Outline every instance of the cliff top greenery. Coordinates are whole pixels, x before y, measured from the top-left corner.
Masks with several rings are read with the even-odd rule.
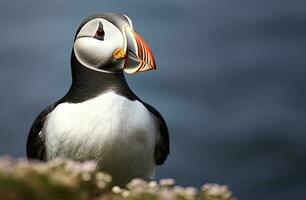
[[[0,199],[3,200],[144,200],[234,200],[232,193],[228,190],[227,186],[215,184],[205,184],[199,189],[192,187],[183,187],[176,185],[174,179],[164,179],[157,182],[153,181],[147,182],[140,179],[135,179],[126,185],[126,188],[121,188],[117,186],[111,187],[112,179],[110,175],[101,172],[96,169],[96,164],[92,161],[81,163],[69,160],[65,160],[57,159],[46,163],[33,161],[30,162],[24,159],[14,159],[7,157],[2,157],[0,160]]]

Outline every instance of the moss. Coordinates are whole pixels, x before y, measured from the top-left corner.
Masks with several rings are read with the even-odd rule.
[[[69,160],[63,160],[57,159],[47,163],[37,162],[32,162],[22,159],[15,160],[8,157],[0,158],[0,199],[7,200],[98,200],[161,200],[165,199],[170,200],[234,200],[234,197],[227,187],[215,184],[205,184],[200,190],[193,187],[183,187],[175,185],[174,179],[163,179],[158,183],[154,181],[148,182],[139,179],[135,179],[128,183],[125,189],[116,186],[111,188],[111,176],[97,170],[95,163],[91,161],[82,163],[76,162]]]

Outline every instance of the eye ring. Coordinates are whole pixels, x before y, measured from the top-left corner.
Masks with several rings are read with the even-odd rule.
[[[103,28],[103,24],[100,22],[99,21],[99,25],[94,37],[95,38],[99,40],[104,40],[105,32]]]

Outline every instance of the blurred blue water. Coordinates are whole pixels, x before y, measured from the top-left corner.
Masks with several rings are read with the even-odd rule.
[[[158,71],[139,75],[127,76],[130,86],[138,96],[160,110],[167,122],[171,133],[171,155],[164,166],[158,168],[157,177],[173,177],[182,185],[200,185],[205,182],[215,182],[227,184],[240,199],[279,199],[300,198],[306,196],[306,93],[306,36],[306,2],[297,0],[264,1],[222,0],[185,1],[181,0],[173,1],[102,1],[33,1],[2,0],[0,4],[0,131],[0,154],[25,155],[25,143],[29,127],[39,111],[62,96],[66,92],[70,82],[70,58],[73,36],[80,22],[86,17],[94,13],[109,12],[125,13],[132,19],[136,30],[147,40],[154,53],[158,66]]]

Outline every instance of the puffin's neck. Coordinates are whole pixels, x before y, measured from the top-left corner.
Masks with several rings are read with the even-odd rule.
[[[124,96],[132,100],[137,98],[133,92],[130,89],[122,72],[114,74],[110,73],[106,73],[93,70],[86,67],[79,63],[73,53],[71,61],[72,79],[72,84],[68,93],[64,98],[65,100],[73,102],[81,102],[87,100],[104,93],[108,91],[112,91],[122,96]]]

